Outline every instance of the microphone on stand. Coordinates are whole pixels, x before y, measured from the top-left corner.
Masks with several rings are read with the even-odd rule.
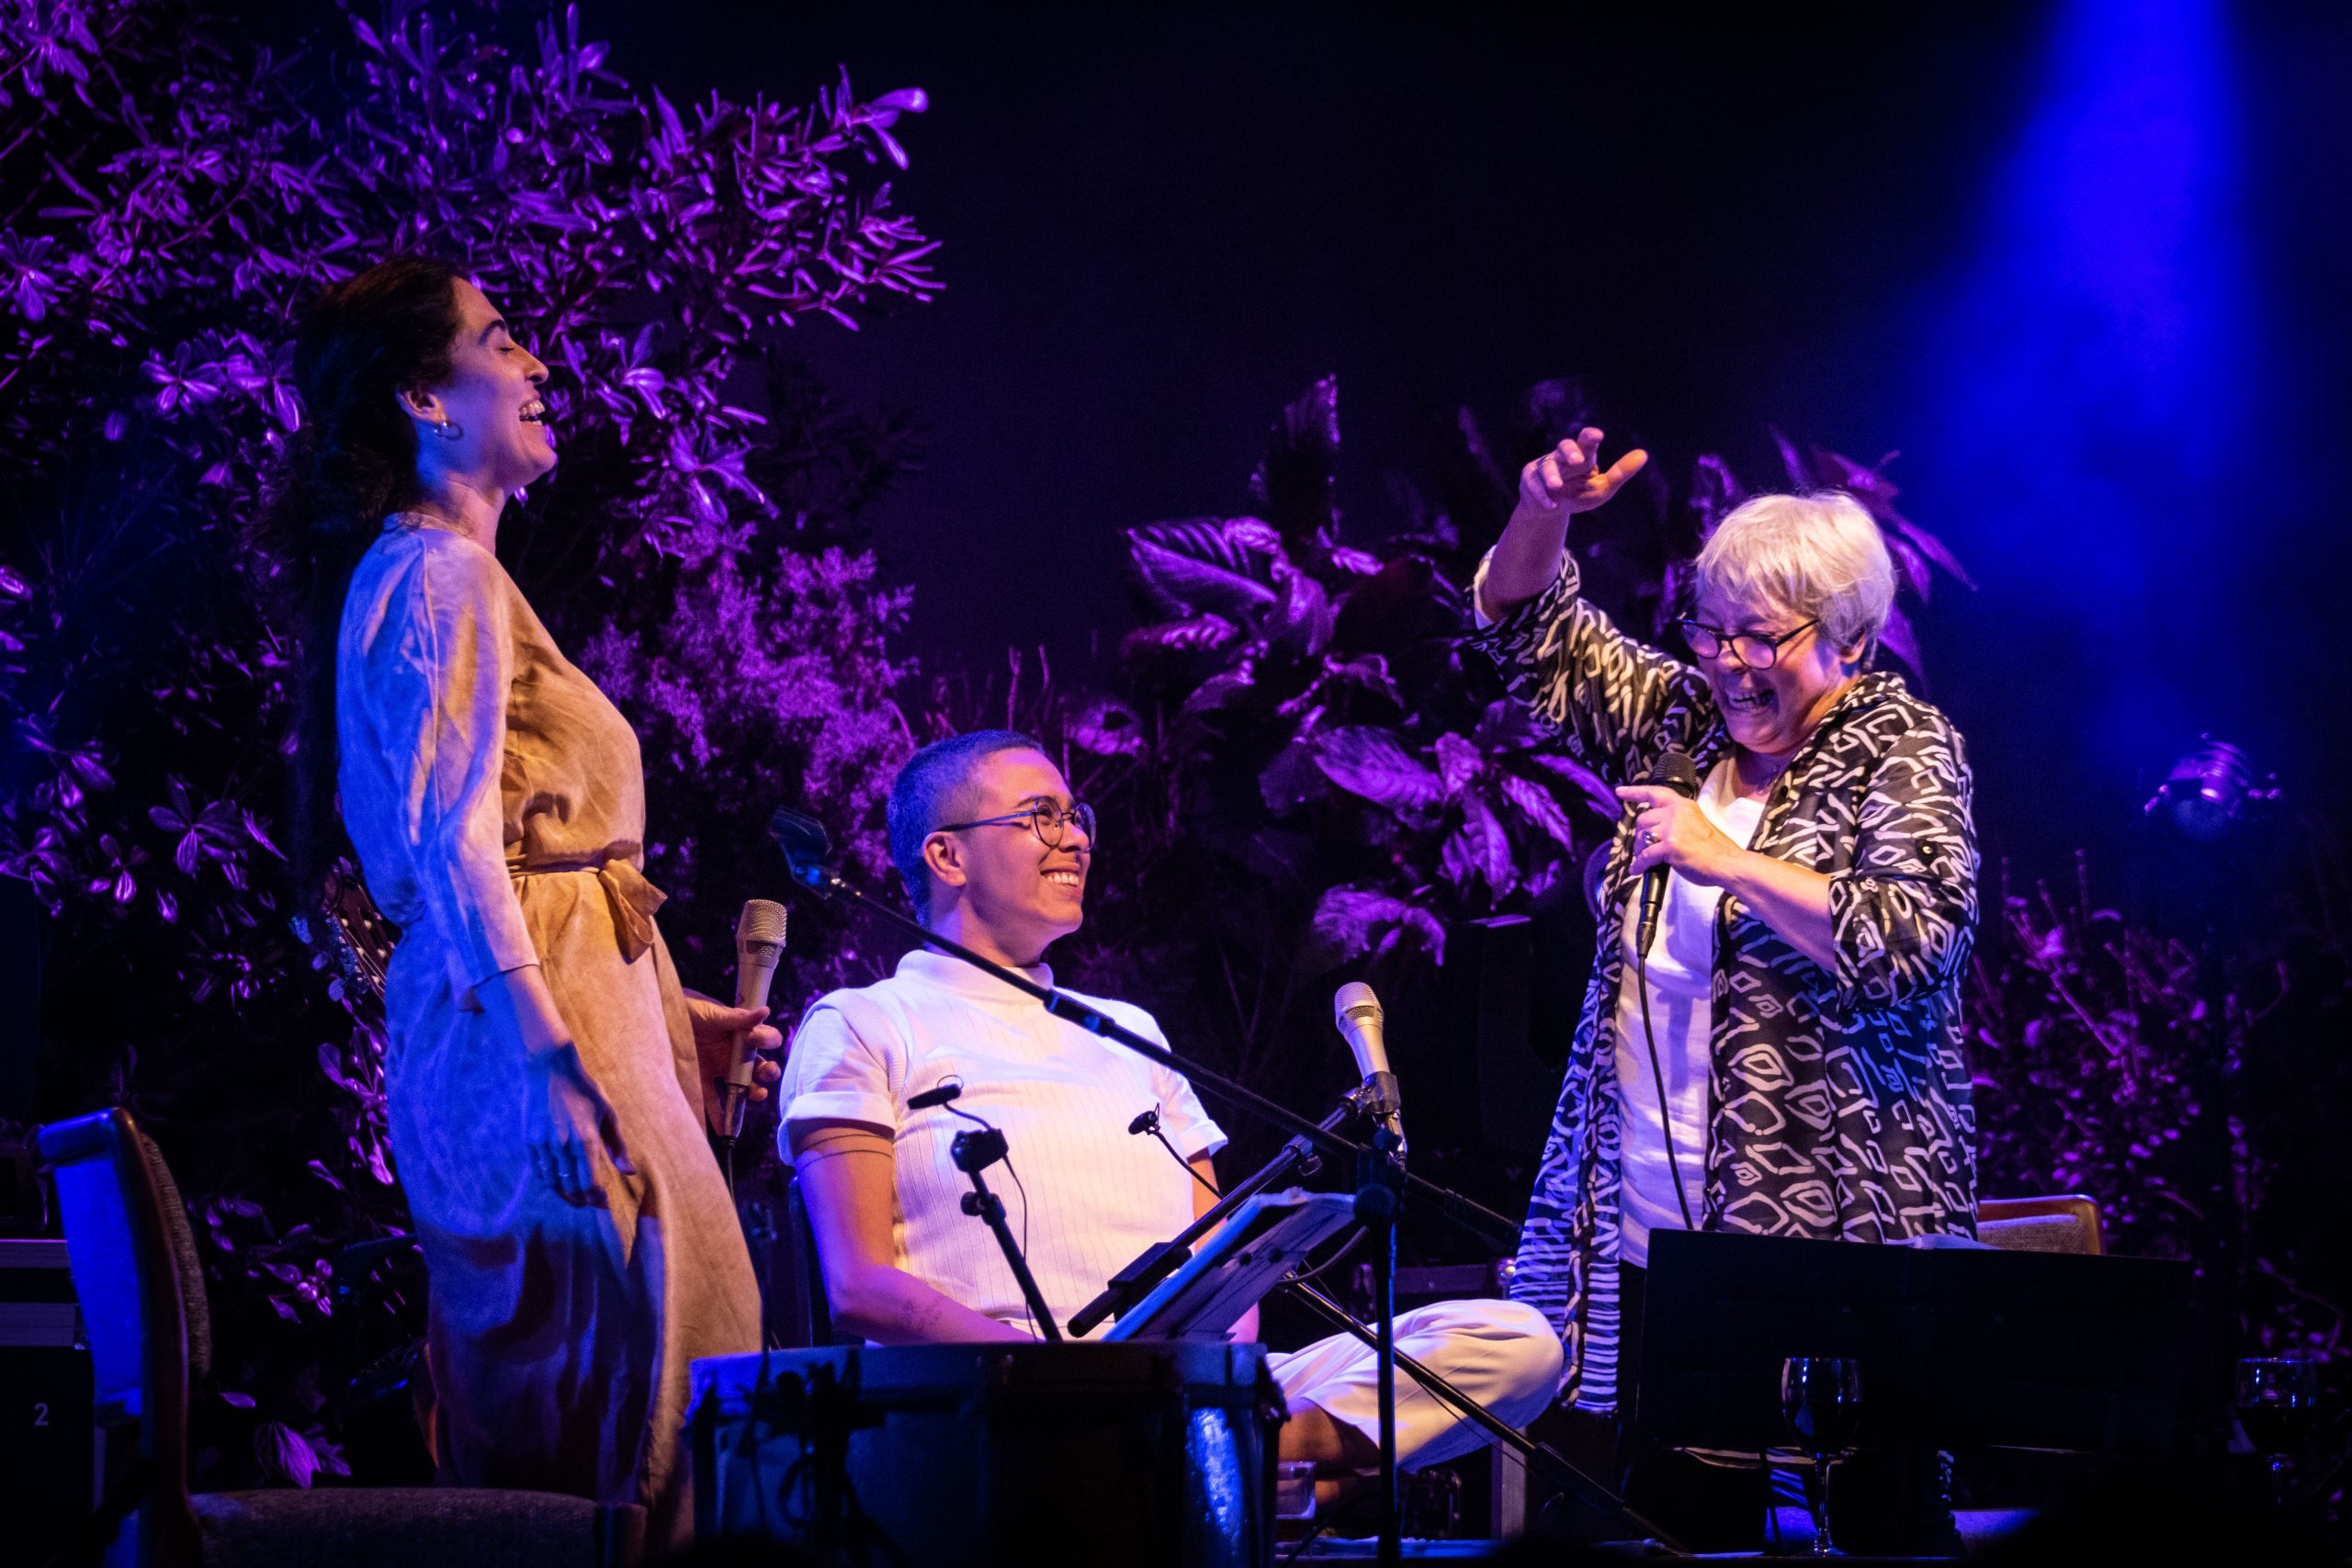
[[[961,1081],[952,1078],[944,1081],[933,1089],[909,1097],[909,1110],[931,1109],[947,1105],[960,1097],[962,1090]]]
[[[1362,982],[1351,982],[1339,988],[1334,1004],[1336,1027],[1349,1044],[1363,1084],[1359,1092],[1363,1110],[1396,1137],[1398,1156],[1404,1153],[1405,1142],[1401,1125],[1401,1097],[1385,1049],[1384,1012],[1371,987]]]
[[[1638,957],[1645,960],[1654,941],[1661,916],[1670,868],[1659,863],[1645,874],[1640,895],[1641,903],[1635,950]],[[1669,788],[1687,798],[1696,798],[1702,784],[1693,759],[1679,749],[1669,749],[1659,757],[1648,778],[1643,782],[1647,785]]]
[[[738,964],[735,1005],[740,1009],[765,1006],[786,942],[787,912],[780,903],[754,898],[742,905],[736,933]],[[719,1081],[720,1125],[713,1129],[729,1149],[741,1134],[754,1073],[756,1053],[751,1048],[751,1032],[746,1030],[739,1043],[735,1060]]]

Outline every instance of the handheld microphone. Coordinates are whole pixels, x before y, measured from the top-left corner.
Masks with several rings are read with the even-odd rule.
[[[736,933],[738,965],[735,1006],[750,1008],[765,1006],[786,942],[787,913],[780,903],[754,898],[742,905]],[[720,1081],[720,1109],[722,1124],[715,1131],[731,1145],[741,1135],[757,1055],[751,1046],[751,1032],[746,1030],[739,1042],[735,1060]]]
[[[1655,939],[1661,915],[1670,867],[1663,864],[1652,867],[1645,875],[1640,895],[1641,902],[1635,950],[1637,956],[1645,959]],[[1693,760],[1679,749],[1669,749],[1659,757],[1645,784],[1669,788],[1687,798],[1696,798],[1702,784]]]
[[[1385,1049],[1384,1012],[1371,987],[1362,982],[1351,982],[1339,988],[1334,1004],[1335,1025],[1350,1047],[1364,1086],[1363,1110],[1396,1137],[1400,1155],[1405,1147],[1400,1118],[1401,1097]]]

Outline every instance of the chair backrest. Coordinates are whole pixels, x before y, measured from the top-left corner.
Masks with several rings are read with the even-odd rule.
[[[198,1537],[187,1491],[187,1450],[190,1375],[209,1359],[209,1317],[190,1225],[168,1170],[126,1111],[117,1109],[44,1127],[37,1139],[42,1163],[55,1177],[73,1276],[94,1361],[96,1414],[100,1423],[135,1424],[139,1442],[124,1495],[107,1498],[107,1509],[122,1513],[122,1526],[105,1554],[108,1568],[195,1561]]]
[[[789,1251],[796,1266],[789,1269],[797,1325],[802,1326],[806,1346],[786,1348],[821,1348],[835,1344],[821,1266],[797,1176],[787,1179],[786,1199]]]
[[[2002,1249],[2104,1256],[2100,1213],[2096,1200],[2079,1193],[2036,1197],[1980,1200],[1978,1207],[1979,1238]]]

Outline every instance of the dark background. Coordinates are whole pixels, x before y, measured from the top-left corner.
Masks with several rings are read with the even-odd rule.
[[[2335,468],[2352,396],[2345,369],[2352,19],[2342,8],[2226,7],[2199,0],[2073,0],[2052,6],[1819,6],[1744,20],[1707,7],[1642,18],[1577,8],[1544,18],[1459,6],[1416,19],[1339,8],[827,7],[684,1],[583,7],[633,78],[671,93],[808,96],[846,63],[862,95],[920,85],[933,108],[898,128],[913,158],[897,196],[938,239],[946,295],[852,335],[812,328],[809,359],[854,401],[913,411],[926,456],[873,515],[886,570],[918,588],[914,634],[928,668],[1002,664],[1008,647],[1040,648],[1070,674],[1125,629],[1120,527],[1169,516],[1238,510],[1269,418],[1324,372],[1340,378],[1344,503],[1361,531],[1390,526],[1389,477],[1415,473],[1428,420],[1465,403],[1498,417],[1538,378],[1582,376],[1618,438],[1637,438],[1678,479],[1701,451],[1722,450],[1755,489],[1781,482],[1765,424],[1870,462],[1893,449],[1908,513],[1952,545],[1980,588],[1942,581],[1922,619],[1933,688],[1973,745],[1988,850],[2040,874],[2087,846],[2099,865],[2128,858],[2138,801],[2201,730],[2237,740],[2323,816],[2346,796],[2330,772],[2347,684],[2332,620],[2347,558]]]

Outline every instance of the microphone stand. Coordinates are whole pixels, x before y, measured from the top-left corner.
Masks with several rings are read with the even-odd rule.
[[[1683,1546],[1668,1532],[1555,1450],[1511,1427],[1430,1368],[1395,1348],[1391,1328],[1387,1352],[1393,1363],[1433,1396],[1517,1454],[1549,1483],[1601,1514],[1612,1514],[1641,1537],[1653,1539],[1668,1552],[1681,1553]],[[1312,1175],[1320,1163],[1305,1139],[1294,1139],[1256,1172],[1224,1190],[1219,1201],[1169,1242],[1150,1247],[1114,1276],[1104,1291],[1069,1321],[1070,1334],[1083,1337],[1106,1316],[1123,1314],[1190,1257],[1192,1244],[1221,1224],[1243,1200],[1292,1177]],[[1381,1355],[1383,1333],[1364,1325],[1344,1306],[1305,1279],[1282,1281],[1275,1290]],[[1351,1116],[1378,1117],[1387,1109],[1378,1086],[1370,1080],[1347,1094],[1322,1124],[1334,1129]],[[1393,1274],[1381,1294],[1384,1324],[1393,1324]],[[1393,1423],[1386,1454],[1393,1462]]]
[[[1357,1194],[1357,1218],[1385,1232],[1374,1258],[1380,1322],[1372,1337],[1379,1367],[1384,1499],[1381,1561],[1399,1561],[1401,1508],[1395,1458],[1394,1336],[1395,1223],[1403,1193],[1427,1198],[1448,1220],[1494,1244],[1516,1245],[1519,1225],[1474,1201],[1404,1170],[1396,1157],[1397,1135],[1384,1127],[1368,1147],[1334,1130],[1351,1113],[1378,1107],[1361,1088],[1321,1123],[1310,1122],[1289,1108],[1144,1038],[1082,1002],[955,942],[858,888],[824,863],[831,847],[820,823],[780,807],[770,825],[796,883],[823,899],[840,896],[893,928],[1037,999],[1054,1015],[1182,1075],[1197,1088],[1252,1111],[1293,1136],[1269,1165],[1227,1194],[1175,1239],[1146,1251],[1070,1322],[1073,1336],[1089,1332],[1110,1312],[1131,1304],[1189,1257],[1191,1245],[1247,1198],[1294,1170],[1312,1171],[1321,1152],[1352,1158],[1365,1179]],[[1547,1474],[1679,1554],[1680,1544],[1555,1451],[1524,1438],[1408,1357],[1401,1360],[1433,1393],[1541,1464]],[[1013,1269],[1043,1325],[1052,1331],[1023,1261]],[[1019,1259],[998,1200],[993,1227],[1011,1261]],[[1325,1297],[1331,1313],[1361,1339],[1369,1332]],[[992,1196],[973,1170],[976,1191],[967,1206]],[[1104,1303],[1116,1293],[1126,1298],[1116,1309]]]
[[[1048,1012],[1186,1077],[1195,1088],[1250,1111],[1294,1136],[1305,1138],[1326,1154],[1360,1161],[1372,1150],[1309,1121],[1279,1103],[1136,1033],[1093,1008],[940,935],[848,882],[823,862],[830,846],[820,823],[787,810],[777,811],[770,829],[786,854],[794,881],[821,897],[842,897],[904,934],[977,968],[1044,1004]],[[1432,1202],[1446,1217],[1493,1245],[1516,1246],[1518,1224],[1456,1192],[1405,1172],[1402,1179],[1407,1192]]]
[[[984,1125],[983,1131],[957,1133],[950,1147],[955,1166],[969,1176],[974,1190],[960,1201],[964,1213],[982,1219],[989,1225],[1021,1290],[1028,1310],[1047,1342],[1061,1342],[1064,1337],[1057,1327],[1027,1261],[1011,1231],[1002,1200],[987,1186],[982,1174],[986,1168],[1006,1157],[1008,1145],[1005,1134],[996,1127]]]
[[[1498,1444],[1510,1448],[1555,1486],[1577,1495],[1599,1511],[1612,1514],[1672,1554],[1684,1550],[1672,1536],[1553,1449],[1509,1425],[1433,1370],[1392,1347],[1395,1365],[1437,1399],[1482,1429]],[[1346,1307],[1312,1284],[1297,1280],[1284,1281],[1276,1289],[1327,1323],[1378,1351],[1380,1335],[1359,1321]]]
[[[1121,1316],[1191,1257],[1193,1244],[1222,1224],[1244,1201],[1294,1175],[1312,1175],[1321,1165],[1312,1142],[1303,1136],[1291,1139],[1264,1167],[1221,1192],[1218,1201],[1170,1240],[1148,1248],[1114,1276],[1101,1293],[1069,1319],[1069,1329],[1072,1336],[1083,1338],[1107,1317]],[[1357,1095],[1353,1092],[1318,1125],[1322,1131],[1334,1132],[1354,1112]]]
[[[1354,1211],[1359,1223],[1374,1233],[1373,1264],[1376,1333],[1374,1340],[1381,1510],[1377,1560],[1386,1568],[1401,1562],[1402,1500],[1396,1458],[1395,1303],[1398,1185],[1403,1173],[1399,1153],[1401,1139],[1393,1128],[1382,1125],[1374,1130],[1372,1153],[1360,1168]]]

